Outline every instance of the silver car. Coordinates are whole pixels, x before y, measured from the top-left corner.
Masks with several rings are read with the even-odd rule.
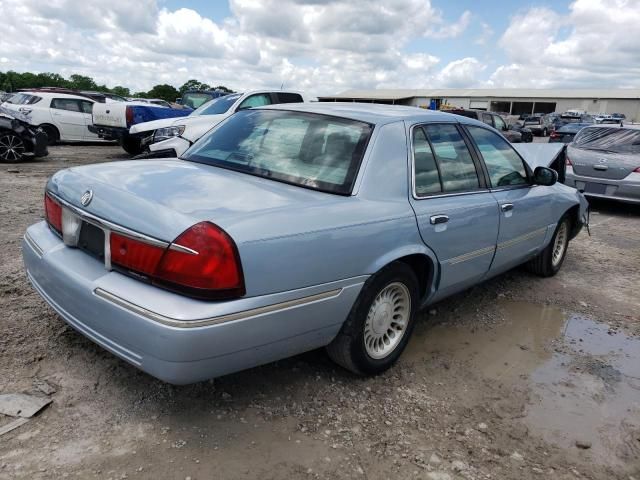
[[[459,116],[409,107],[329,103],[279,105],[243,110],[223,121],[192,146],[182,158],[106,163],[62,170],[49,179],[45,194],[46,220],[28,228],[22,250],[27,274],[35,289],[71,326],[116,355],[156,377],[174,383],[194,382],[255,366],[324,346],[337,363],[359,374],[376,374],[392,366],[406,346],[421,308],[523,263],[540,276],[553,276],[562,266],[569,243],[585,222],[587,202],[579,192],[556,181],[557,173],[542,165],[532,169],[498,131],[481,122]]]
[[[631,203],[640,203],[640,130],[627,127],[592,126],[581,129],[567,149],[567,155],[566,184],[574,187],[584,192],[586,196],[605,198]]]

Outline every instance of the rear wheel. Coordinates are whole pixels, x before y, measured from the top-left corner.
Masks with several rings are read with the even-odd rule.
[[[25,147],[24,143],[20,137],[12,133],[0,133],[0,161],[5,162],[14,162],[21,161],[25,152]]]
[[[539,276],[548,277],[555,275],[560,269],[565,259],[568,248],[571,225],[570,219],[565,215],[560,221],[557,226],[552,239],[548,246],[539,254],[527,264],[528,269]]]
[[[142,153],[144,149],[139,138],[132,137],[122,139],[122,146],[124,150],[128,153],[132,155],[138,155]]]
[[[47,144],[51,146],[56,144],[60,140],[60,136],[59,132],[57,128],[51,125],[40,125],[40,127],[47,136]]]
[[[418,303],[419,292],[417,279],[412,269],[402,262],[394,262],[369,279],[365,285],[338,335],[327,348],[328,354],[336,363],[357,374],[364,375],[378,374],[390,368],[400,356],[408,342],[414,326]]]
[[[544,128],[542,132],[542,136],[545,137],[549,136],[548,135],[548,131],[547,128]]]

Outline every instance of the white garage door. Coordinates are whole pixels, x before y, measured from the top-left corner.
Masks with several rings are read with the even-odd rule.
[[[488,108],[488,101],[472,101],[474,100],[470,101],[470,108],[473,109],[478,109],[487,110]]]

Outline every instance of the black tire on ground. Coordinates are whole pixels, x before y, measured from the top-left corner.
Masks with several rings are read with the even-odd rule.
[[[139,138],[132,137],[122,139],[121,145],[125,151],[131,155],[138,155],[143,153],[144,149]]]
[[[0,132],[0,162],[18,162],[22,160],[25,151],[25,147],[24,143],[20,137],[11,132]]]
[[[419,304],[419,294],[418,281],[414,272],[408,265],[402,262],[397,261],[390,264],[368,279],[359,295],[339,333],[336,337],[326,348],[328,354],[333,361],[354,373],[360,375],[373,375],[381,373],[391,367],[399,357],[406,346],[413,330]],[[404,285],[408,291],[410,308],[406,328],[396,347],[384,357],[376,359],[370,356],[365,345],[364,335],[366,319],[370,309],[375,299],[385,288],[398,283]]]
[[[548,135],[548,131],[545,127],[542,132],[542,136],[545,137],[549,136]]]
[[[559,221],[553,236],[549,244],[544,250],[526,264],[529,271],[542,277],[549,277],[553,276],[560,270],[565,259],[568,248],[571,229],[571,220],[566,214]],[[561,255],[554,257],[554,252],[557,247],[556,242],[559,235],[564,235],[564,246]]]
[[[59,131],[55,126],[51,125],[44,124],[39,126],[44,132],[47,136],[47,143],[49,146],[54,145],[59,141],[60,137]]]

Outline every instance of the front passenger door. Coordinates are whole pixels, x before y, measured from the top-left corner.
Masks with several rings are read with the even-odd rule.
[[[61,135],[61,140],[84,140],[84,131],[86,130],[85,115],[81,110],[81,106],[79,100],[71,98],[53,98],[50,105],[50,110],[53,123],[58,129]]]
[[[509,269],[522,263],[536,254],[541,248],[548,230],[552,207],[547,187],[531,185],[529,171],[522,159],[508,142],[495,132],[486,128],[467,125],[465,127],[474,141],[487,169],[491,185],[491,191],[500,206],[500,223],[497,247],[495,257],[491,267],[491,273],[498,273]]]

